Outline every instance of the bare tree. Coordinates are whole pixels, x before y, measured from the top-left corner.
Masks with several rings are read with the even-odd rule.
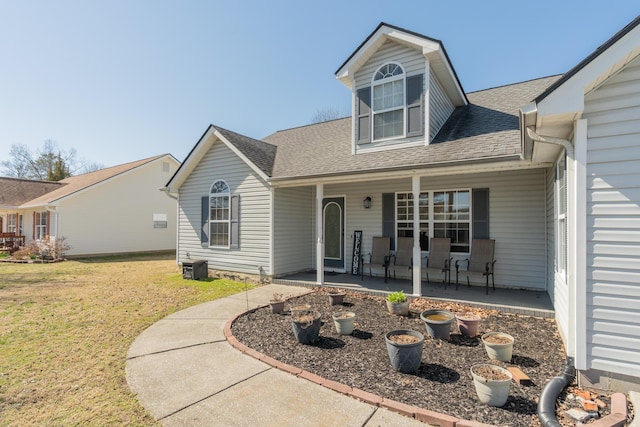
[[[0,162],[1,171],[3,175],[12,177],[21,178],[54,181],[58,181],[73,175],[79,172],[82,173],[100,169],[104,167],[96,163],[89,163],[85,161],[81,161],[76,158],[76,150],[72,149],[68,151],[59,148],[57,142],[49,139],[45,141],[42,149],[38,150],[34,155],[25,144],[15,144],[11,147],[9,160]]]
[[[311,119],[311,123],[319,123],[323,122],[337,119],[347,117],[350,115],[350,112],[344,109],[340,109],[335,107],[329,107],[322,109],[318,109]]]

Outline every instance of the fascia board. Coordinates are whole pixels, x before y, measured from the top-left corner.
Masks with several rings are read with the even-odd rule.
[[[585,95],[599,86],[610,77],[618,72],[627,64],[640,55],[640,27],[636,27],[578,71],[538,103],[538,120],[545,116],[577,112],[584,111],[584,101]]]
[[[213,144],[213,139],[215,131],[214,127],[210,125],[184,161],[180,166],[174,175],[169,181],[166,186],[169,192],[176,194],[182,185],[193,171],[202,158]]]

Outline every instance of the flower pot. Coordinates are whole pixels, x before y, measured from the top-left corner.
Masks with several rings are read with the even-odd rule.
[[[339,305],[343,304],[344,296],[345,298],[345,293],[335,292],[329,292],[328,294],[330,301],[330,305]]]
[[[275,314],[280,313],[283,311],[284,307],[284,301],[270,301],[269,304],[270,304],[271,312]]]
[[[292,315],[293,316],[297,314],[302,314],[311,312],[311,305],[309,304],[300,304],[290,307],[291,316]]]
[[[420,317],[425,324],[429,336],[438,339],[448,341],[450,337],[450,332],[451,324],[455,318],[451,311],[432,309],[421,312]]]
[[[408,300],[403,302],[398,303],[394,302],[386,301],[387,308],[389,312],[390,313],[396,315],[403,316],[407,316],[409,312],[409,302]]]
[[[458,327],[461,334],[468,337],[475,337],[478,333],[479,326],[481,319],[481,317],[473,313],[460,313],[455,315],[457,322]]]
[[[333,314],[332,316],[337,333],[341,335],[349,335],[353,332],[354,326],[355,317],[355,313],[347,311],[348,312],[338,312]]]
[[[321,313],[316,311],[309,312],[303,312],[292,315],[292,326],[293,332],[297,340],[302,344],[310,344],[318,340],[321,323]]]
[[[397,371],[405,373],[414,373],[419,369],[421,362],[424,340],[424,336],[419,332],[411,330],[395,330],[385,334],[385,340],[391,364],[393,368]]]
[[[471,367],[471,374],[473,378],[477,395],[480,401],[491,406],[500,407],[504,405],[508,399],[510,386],[512,378],[512,374],[506,369],[501,367],[489,364],[479,364]]]
[[[511,362],[514,339],[511,335],[500,332],[489,332],[482,335],[481,339],[485,346],[486,351],[490,359],[506,362]]]

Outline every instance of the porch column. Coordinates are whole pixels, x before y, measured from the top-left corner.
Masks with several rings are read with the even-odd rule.
[[[324,283],[324,252],[323,229],[323,184],[316,184],[316,233],[317,237],[316,254],[317,284],[322,286]]]
[[[420,213],[419,209],[420,191],[420,177],[415,174],[412,178],[413,208],[413,270],[413,294],[416,295],[421,296],[421,259],[420,236]]]

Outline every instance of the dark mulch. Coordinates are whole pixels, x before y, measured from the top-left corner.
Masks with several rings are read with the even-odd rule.
[[[237,339],[252,348],[283,362],[306,370],[323,377],[397,401],[461,418],[496,425],[529,426],[538,424],[536,412],[538,399],[542,388],[549,379],[561,373],[565,358],[562,341],[553,320],[488,311],[452,303],[430,301],[423,298],[412,300],[410,317],[398,317],[389,314],[383,298],[348,291],[343,306],[330,306],[326,289],[319,289],[314,293],[289,300],[282,314],[272,314],[268,307],[244,315],[237,319],[232,328]],[[494,408],[479,403],[469,370],[472,365],[489,361],[479,335],[490,331],[507,332],[515,337],[513,356],[511,363],[492,361],[496,366],[517,366],[532,379],[534,385],[526,386],[512,384],[509,398],[504,407]],[[453,312],[472,311],[483,316],[478,337],[467,338],[459,334],[454,321],[450,342],[430,339],[419,316],[420,311],[431,308],[447,309]],[[387,332],[396,329],[414,329],[426,335],[421,366],[416,374],[405,374],[394,371],[390,364],[384,337]],[[319,340],[313,345],[299,345],[293,334],[288,306],[307,303],[323,314]],[[337,335],[331,315],[340,309],[356,312],[356,325],[353,334],[348,336]]]

